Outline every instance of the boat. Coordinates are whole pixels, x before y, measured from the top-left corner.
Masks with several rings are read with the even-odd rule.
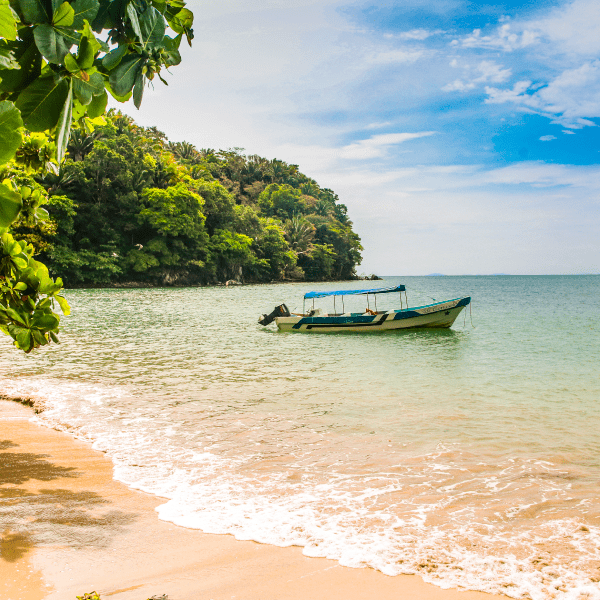
[[[390,287],[371,289],[309,292],[304,295],[303,313],[291,313],[285,304],[278,305],[270,314],[263,314],[257,322],[265,327],[274,321],[280,331],[296,332],[372,332],[419,328],[450,328],[460,313],[471,301],[470,297],[455,298],[421,306],[409,307],[405,285],[398,285]],[[377,311],[377,295],[399,293],[400,309],[381,311]],[[345,312],[344,303],[345,296],[367,296],[367,309],[363,312]],[[315,307],[314,300],[333,296],[333,312],[329,313]],[[341,303],[342,311],[337,313],[336,302],[337,297]],[[306,300],[312,300],[312,307],[306,311]],[[401,298],[404,291],[405,303]],[[373,310],[370,301],[373,296]]]

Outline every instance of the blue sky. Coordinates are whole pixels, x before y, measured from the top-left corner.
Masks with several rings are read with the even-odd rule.
[[[458,0],[407,0],[375,3],[332,0],[215,0],[189,3],[196,16],[194,44],[165,87],[160,84],[145,96],[141,110],[126,108],[141,124],[158,126],[175,141],[186,140],[201,148],[244,147],[247,153],[280,158],[299,165],[303,172],[337,192],[348,208],[365,248],[361,271],[392,275],[495,273],[534,274],[600,272],[600,3],[596,0],[517,2],[469,2]]]

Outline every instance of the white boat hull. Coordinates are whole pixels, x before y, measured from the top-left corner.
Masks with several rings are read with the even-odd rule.
[[[341,315],[327,315],[311,317],[299,316],[279,317],[275,319],[279,331],[300,332],[371,332],[418,328],[450,328],[463,309],[470,303],[470,298],[462,298],[420,307],[385,312],[374,315],[356,313]]]

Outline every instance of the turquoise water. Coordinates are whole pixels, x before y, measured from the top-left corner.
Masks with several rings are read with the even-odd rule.
[[[363,334],[287,334],[257,325],[257,317],[282,302],[300,310],[305,290],[370,286],[364,282],[272,285],[216,288],[69,291],[74,315],[64,320],[63,344],[29,356],[18,355],[6,342],[0,351],[0,389],[9,395],[38,397],[48,405],[41,419],[90,440],[114,458],[116,479],[165,498],[159,517],[181,525],[279,545],[301,544],[308,556],[326,556],[351,566],[371,566],[388,574],[417,573],[434,583],[535,598],[600,598],[600,368],[600,276],[425,277],[387,278],[380,285],[406,284],[411,306],[470,294],[474,313],[462,312],[452,329]],[[378,309],[396,308],[396,294],[378,299]],[[346,300],[346,310],[364,309],[365,298]],[[329,298],[316,303],[331,310]]]

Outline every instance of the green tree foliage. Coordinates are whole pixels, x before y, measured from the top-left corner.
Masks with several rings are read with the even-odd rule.
[[[69,306],[59,293],[63,280],[50,278],[46,266],[32,257],[39,252],[54,252],[53,268],[68,264],[80,279],[93,272],[108,282],[124,272],[113,248],[116,242],[110,241],[101,249],[93,244],[121,233],[109,224],[103,223],[104,230],[98,234],[89,226],[88,244],[75,251],[71,242],[80,207],[72,197],[60,193],[94,175],[82,169],[65,173],[62,163],[67,151],[75,162],[84,160],[93,150],[97,135],[93,133],[95,127],[106,123],[103,118],[109,93],[120,102],[132,98],[139,109],[145,88],[155,76],[163,81],[161,70],[180,63],[179,46],[184,36],[191,44],[193,15],[180,0],[0,0],[0,330],[12,337],[16,346],[27,352],[57,339],[60,316],[52,310],[57,303],[66,315]],[[96,167],[107,167],[113,174],[122,174],[124,155],[107,146],[96,153]],[[96,221],[108,212],[109,195],[105,189],[96,189],[96,208],[81,204]],[[126,175],[117,182],[126,195],[123,211],[137,214],[131,204],[139,199]],[[153,176],[170,185],[162,170],[160,174],[143,172],[134,183],[140,188]],[[47,215],[44,204],[52,208],[54,220],[44,223]],[[46,193],[56,198],[47,200]]]
[[[258,282],[289,279],[312,279],[351,278],[360,259],[360,241],[347,217],[347,210],[331,190],[323,189],[299,172],[297,166],[243,154],[241,149],[222,151],[198,150],[188,142],[172,143],[157,129],[139,127],[128,117],[111,110],[106,125],[96,127],[93,136],[82,137],[78,130],[74,131],[69,142],[69,155],[58,173],[37,178],[49,193],[48,211],[55,230],[40,235],[46,245],[40,249],[51,270],[61,274],[67,285],[99,285],[123,282],[137,282],[162,285],[212,284],[233,279]],[[319,211],[318,206],[327,206],[327,211]]]

